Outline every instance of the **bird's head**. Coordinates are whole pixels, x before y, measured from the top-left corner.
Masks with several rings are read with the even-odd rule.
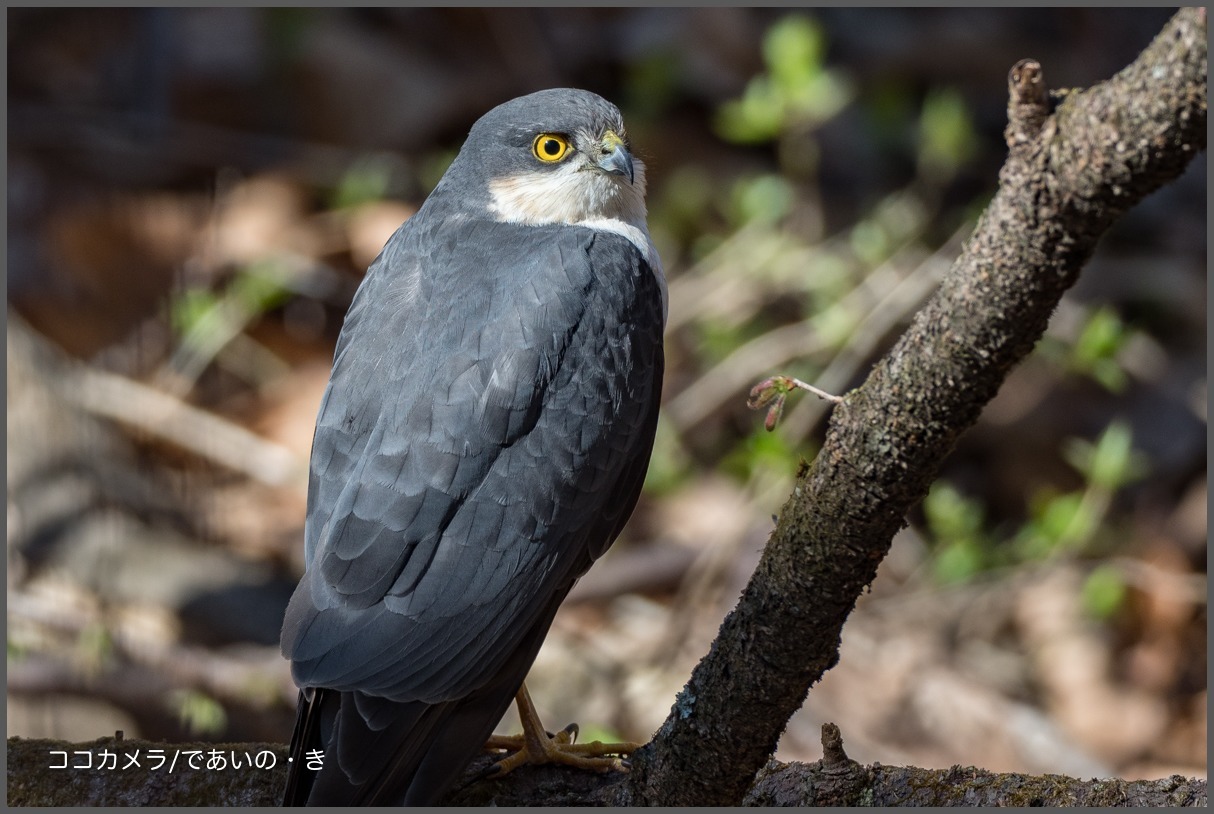
[[[465,189],[471,185],[496,220],[526,224],[579,223],[614,219],[642,228],[645,220],[645,164],[632,154],[621,115],[614,105],[595,94],[575,89],[551,89],[516,98],[489,111],[475,123],[459,155],[448,172],[451,182]]]

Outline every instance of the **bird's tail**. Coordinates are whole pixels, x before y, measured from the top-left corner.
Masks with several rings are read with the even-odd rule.
[[[302,691],[291,747],[288,778],[283,800],[283,806],[352,806],[433,805],[446,792],[483,744],[513,697],[505,688],[497,692],[434,705],[419,702],[401,703],[357,693],[316,689]]]
[[[313,756],[324,748],[324,734],[322,730],[322,721],[326,698],[331,692],[321,689],[306,688],[300,691],[295,724],[288,753],[288,777],[283,799],[283,806],[306,806],[317,772],[309,768]]]
[[[302,692],[295,731],[292,738],[290,767],[284,805],[372,806],[435,805],[454,784],[505,713],[536,656],[563,593],[555,597],[517,645],[498,674],[489,683],[462,697],[433,704],[420,701],[400,702],[359,692],[344,692],[328,689],[307,689]],[[318,772],[307,768],[308,761],[324,764]]]

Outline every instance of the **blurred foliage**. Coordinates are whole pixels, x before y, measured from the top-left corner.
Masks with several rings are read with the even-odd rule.
[[[1078,336],[1074,341],[1068,342],[1058,336],[1047,335],[1039,345],[1037,352],[1066,373],[1075,373],[1091,378],[1111,392],[1118,393],[1123,391],[1128,383],[1127,375],[1117,357],[1125,348],[1134,333],[1110,306],[1099,306],[1087,314]]]
[[[940,192],[979,154],[980,137],[961,93],[945,86],[926,90],[917,106],[908,88],[885,85],[862,96],[843,73],[825,66],[825,33],[811,18],[799,13],[786,16],[770,27],[763,41],[764,71],[750,81],[741,97],[720,106],[715,120],[717,132],[728,141],[754,146],[772,145],[777,171],[746,174],[727,183],[724,195],[713,195],[711,180],[698,168],[686,165],[674,172],[653,211],[657,228],[690,246],[690,274],[711,273],[711,260],[726,250],[748,260],[729,271],[744,276],[770,304],[749,316],[705,314],[691,324],[700,369],[724,366],[736,351],[771,330],[772,304],[800,299],[800,315],[813,330],[814,357],[784,362],[780,372],[814,382],[836,354],[845,353],[867,330],[872,307],[862,295],[879,270],[900,252],[924,243],[929,225],[942,219]],[[1088,556],[1116,542],[1114,530],[1104,528],[1114,493],[1144,473],[1142,457],[1133,451],[1128,425],[1114,422],[1094,444],[1072,438],[1062,456],[1084,479],[1078,491],[1043,489],[1028,500],[1020,527],[1009,532],[991,528],[984,502],[942,479],[922,504],[931,545],[930,570],[943,583],[963,582],[994,568],[1037,562],[1056,556]],[[876,135],[911,132],[915,177],[907,186],[882,196],[834,239],[792,229],[795,216],[813,199],[804,166],[790,166],[789,156],[815,153],[814,130],[851,105],[859,105]],[[1059,374],[1088,377],[1114,393],[1127,387],[1127,373],[1118,358],[1133,333],[1107,305],[1087,312],[1073,339],[1053,333],[1040,344],[1040,353]],[[810,439],[765,432],[757,417],[733,447],[723,452],[718,469],[750,485],[762,472],[793,472]],[[1094,615],[1109,615],[1125,593],[1116,569],[1097,569],[1083,597]],[[790,391],[770,394],[766,424],[772,426],[799,398]],[[961,222],[972,222],[986,202],[987,192],[960,210]],[[704,228],[709,212],[720,218],[715,229]],[[802,252],[788,267],[777,258]],[[755,382],[774,371],[754,369]]]
[[[795,471],[796,462],[803,456],[778,435],[768,432],[763,424],[757,423],[751,433],[722,460],[719,471],[730,475],[742,482],[746,482],[762,473]],[[806,450],[803,455],[812,458],[815,450]]]
[[[171,692],[169,697],[178,717],[190,733],[197,736],[213,735],[222,732],[227,726],[227,714],[223,705],[211,696],[197,690],[189,689],[179,689]]]
[[[1148,471],[1148,464],[1144,457],[1132,448],[1132,435],[1128,426],[1121,422],[1115,422],[1107,428],[1095,445],[1081,439],[1072,439],[1063,449],[1064,458],[1091,483],[1093,487],[1105,494],[1109,494],[1144,477]]]
[[[675,102],[677,95],[678,57],[670,50],[658,50],[629,62],[626,67],[622,106],[628,109],[630,122],[644,123],[660,118]]]
[[[1102,562],[1090,572],[1084,582],[1081,598],[1085,611],[1094,618],[1109,618],[1122,607],[1127,593],[1127,585],[1120,569],[1114,565]]]
[[[795,202],[795,192],[790,182],[776,173],[738,179],[732,186],[726,199],[726,220],[736,229],[752,223],[774,226],[781,222],[790,212]]]
[[[643,488],[647,493],[660,496],[674,491],[690,477],[692,472],[691,462],[684,447],[678,437],[677,430],[671,426],[669,419],[660,413],[652,456],[645,477]]]
[[[286,281],[289,273],[280,261],[274,258],[266,258],[239,269],[223,289],[217,292],[207,287],[183,288],[171,303],[171,321],[184,347],[201,348],[210,344],[214,335],[228,332],[234,324],[242,329],[251,319],[285,303],[293,294]]]
[[[78,633],[74,653],[78,665],[86,674],[97,675],[112,661],[114,654],[114,642],[110,631],[100,621],[92,621],[82,627]]]
[[[1107,427],[1095,444],[1079,439],[1070,439],[1063,449],[1063,458],[1084,477],[1084,490],[1058,495],[1045,491],[1030,499],[1030,520],[1013,538],[1013,544],[1021,559],[1032,560],[1069,552],[1078,554],[1086,551],[1096,538],[1100,525],[1105,520],[1114,492],[1145,475],[1146,464],[1141,455],[1133,451],[1131,430],[1124,423],[1116,422]]]
[[[719,106],[714,124],[719,135],[728,141],[770,151],[769,169],[743,172],[731,178],[712,176],[698,163],[673,167],[650,205],[650,226],[669,268],[683,258],[688,268],[682,276],[722,290],[714,307],[698,311],[685,328],[694,357],[683,361],[705,376],[729,366],[738,353],[788,322],[805,321],[811,330],[813,354],[781,361],[780,372],[812,382],[869,329],[866,320],[883,294],[870,283],[873,272],[900,252],[922,245],[927,227],[937,215],[939,196],[930,191],[948,182],[977,153],[977,136],[960,94],[945,90],[928,93],[920,109],[912,104],[894,104],[879,94],[870,99],[859,94],[847,74],[826,64],[827,41],[821,25],[801,12],[780,17],[765,33],[762,44],[763,71],[749,81],[742,95]],[[817,130],[852,105],[859,105],[874,120],[886,122],[880,130],[918,133],[918,179],[875,200],[864,214],[833,237],[821,234],[816,170]],[[770,437],[759,423],[732,423],[732,440],[713,443],[713,434],[675,434],[675,442],[695,448],[721,462],[720,467],[755,490],[756,473],[771,469],[791,474],[812,440],[801,426],[794,436],[781,431]],[[741,277],[747,288],[733,308],[723,302]],[[771,425],[785,407],[784,398],[768,412]],[[755,381],[775,370],[754,369]],[[646,75],[643,71],[632,78],[639,84]],[[650,483],[670,481],[667,473]]]
[[[342,176],[337,186],[332,192],[329,204],[330,209],[346,209],[381,200],[385,197],[391,185],[392,175],[398,162],[392,155],[385,153],[371,153],[358,158]]]
[[[945,89],[939,89],[928,93],[923,103],[919,126],[919,144],[918,165],[920,173],[926,178],[938,184],[946,183],[977,154],[977,135],[963,99],[956,91]]]
[[[764,38],[762,50],[766,71],[751,80],[741,98],[724,104],[717,113],[716,130],[725,139],[738,143],[762,143],[776,139],[790,131],[813,127],[831,118],[846,106],[851,96],[850,84],[837,72],[825,66],[825,36],[820,26],[810,18],[794,14],[786,17],[771,27]]]
[[[985,532],[985,511],[980,501],[965,496],[949,482],[942,480],[935,482],[923,503],[923,509],[928,529],[933,541],[933,572],[941,583],[961,582],[994,565],[998,556],[998,549]]]
[[[244,353],[239,358],[227,357],[236,371],[243,368],[257,379],[256,368],[282,369],[283,363],[249,338],[245,331],[267,312],[291,302],[295,293],[291,285],[292,273],[284,258],[268,256],[238,269],[228,282],[218,292],[207,285],[182,288],[174,292],[169,304],[170,322],[179,339],[170,367],[185,381],[195,381],[209,365],[238,339]]]
[[[986,528],[985,510],[980,501],[963,495],[944,479],[934,484],[923,505],[927,531],[931,542],[933,575],[942,583],[963,582],[980,573],[996,568],[1041,561],[1060,556],[1088,556],[1101,554],[1116,542],[1114,529],[1103,529],[1115,492],[1145,476],[1147,467],[1144,457],[1133,449],[1131,432],[1124,422],[1111,423],[1094,443],[1076,438],[1069,439],[1062,451],[1063,458],[1084,478],[1083,489],[1062,493],[1047,488],[1030,498],[1025,522],[1014,533],[997,535]],[[1094,614],[1104,616],[1112,612],[1125,592],[1116,569],[1105,568],[1094,571],[1084,592],[1084,601]]]

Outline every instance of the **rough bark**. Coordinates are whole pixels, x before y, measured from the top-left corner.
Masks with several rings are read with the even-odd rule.
[[[49,740],[10,738],[7,743],[8,806],[277,806],[286,780],[286,746],[269,743],[214,744],[210,743],[172,744],[108,738],[81,744]],[[1056,775],[1033,777],[959,767],[941,770],[859,764],[846,757],[838,728],[829,723],[823,727],[824,759],[811,764],[767,762],[741,804],[751,806],[913,805],[918,806],[1022,806],[1205,807],[1208,803],[1207,782],[1175,776],[1157,780],[1079,780]],[[447,798],[448,805],[612,805],[626,779],[622,775],[605,776],[556,768],[524,769],[500,781],[473,781],[477,770],[493,762],[488,756],[472,767],[467,776],[470,783]],[[242,765],[233,767],[233,755]]]
[[[279,806],[286,779],[286,745],[263,743],[163,743],[105,738],[87,744],[41,739],[8,738],[7,743],[7,807],[146,806]],[[256,761],[269,765],[258,769]]]
[[[1188,8],[1179,12],[1135,62],[1107,82],[1062,96],[1053,110],[1039,64],[1021,61],[1009,76],[1009,156],[1000,174],[1000,188],[938,292],[867,380],[836,407],[822,452],[799,476],[753,578],[651,743],[634,756],[631,774],[602,776],[549,768],[521,771],[499,782],[473,782],[448,800],[465,804],[615,804],[686,805],[871,803],[875,804],[1206,805],[1205,781],[1077,782],[1062,777],[1024,778],[959,768],[943,771],[857,766],[829,736],[824,760],[808,766],[768,764],[780,734],[813,685],[836,661],[842,624],[874,576],[908,510],[925,495],[944,458],[1042,334],[1062,294],[1073,284],[1101,234],[1126,209],[1180,174],[1206,141],[1206,11]],[[283,781],[285,750],[277,745],[143,745],[144,749],[256,752],[269,748],[277,757],[277,770],[200,771],[171,775],[94,769],[49,769],[49,753],[108,748],[12,739],[8,743],[9,804],[250,804],[274,802]]]

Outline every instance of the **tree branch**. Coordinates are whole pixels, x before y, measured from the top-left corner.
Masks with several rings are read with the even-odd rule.
[[[862,591],[870,584],[906,514],[923,496],[961,433],[971,426],[1009,373],[1042,336],[1053,311],[1110,224],[1129,207],[1180,174],[1206,142],[1206,25],[1204,8],[1180,11],[1136,60],[1108,82],[1067,95],[1051,113],[1040,66],[1028,60],[1014,67],[1010,80],[1009,156],[1000,174],[1000,187],[959,259],[903,337],[860,387],[835,409],[824,446],[811,467],[803,469],[747,589],[650,744],[633,757],[634,769],[620,802],[666,805],[727,805],[740,803],[809,689],[837,661],[841,627]]]
[[[7,802],[10,807],[51,806],[277,806],[286,780],[286,748],[280,744],[163,743],[107,738],[88,743],[10,737],[7,742]],[[824,759],[811,764],[768,762],[742,803],[749,806],[904,805],[1019,805],[1030,806],[1205,807],[1208,802],[1207,782],[1175,776],[1154,781],[1081,780],[1055,775],[1034,777],[957,767],[943,770],[861,765],[846,757],[838,727],[827,723],[823,728]],[[600,775],[557,767],[525,768],[500,780],[475,781],[446,798],[447,805],[581,805],[612,802],[623,783],[624,775]],[[497,759],[487,756],[470,767],[468,779]]]

